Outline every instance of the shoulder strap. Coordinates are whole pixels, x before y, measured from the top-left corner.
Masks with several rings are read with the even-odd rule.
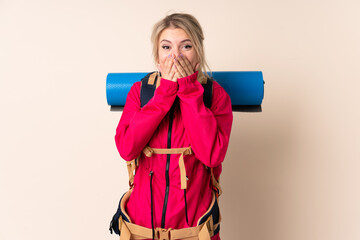
[[[204,103],[206,107],[211,108],[212,97],[213,89],[213,80],[212,78],[208,78],[206,83],[201,85],[204,87],[204,92],[203,97]]]
[[[142,107],[147,104],[149,100],[153,97],[157,86],[158,86],[157,81],[161,81],[158,78],[157,72],[152,72],[148,74],[141,80],[141,88],[140,95],[141,107]],[[213,80],[212,78],[208,78],[206,83],[202,85],[204,89],[203,99],[204,101],[205,106],[209,108],[211,107],[212,98],[213,86]]]
[[[152,72],[148,74],[141,80],[141,82],[140,99],[141,103],[141,107],[142,107],[147,104],[149,100],[153,97],[156,87],[157,84],[156,83],[158,79],[156,72]],[[155,81],[155,85],[154,83]]]

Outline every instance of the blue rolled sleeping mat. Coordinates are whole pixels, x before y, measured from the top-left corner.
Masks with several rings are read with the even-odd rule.
[[[229,95],[231,99],[233,111],[248,112],[262,112],[261,105],[264,95],[264,83],[263,76],[261,71],[212,71],[212,78],[220,84]],[[108,73],[106,81],[106,90],[107,102],[111,107],[111,111],[121,111],[125,104],[127,95],[130,90],[132,85],[136,82],[139,81],[149,73],[146,72],[140,72],[136,73]]]

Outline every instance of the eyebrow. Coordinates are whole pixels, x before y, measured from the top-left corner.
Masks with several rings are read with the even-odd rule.
[[[184,39],[186,40],[183,40],[179,43],[187,42],[185,41],[190,41],[191,43],[191,40],[189,39]],[[166,39],[162,39],[164,40],[161,40],[161,42],[165,41],[170,43],[172,42]]]

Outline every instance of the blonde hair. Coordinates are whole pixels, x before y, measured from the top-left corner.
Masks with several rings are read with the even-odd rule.
[[[203,43],[204,37],[202,29],[199,23],[195,17],[189,14],[183,13],[174,13],[167,16],[163,19],[159,21],[154,25],[151,36],[151,41],[153,45],[153,49],[152,51],[155,63],[157,63],[159,58],[159,52],[158,54],[159,46],[159,38],[163,30],[172,27],[176,28],[180,28],[186,32],[192,42],[194,46],[195,51],[200,62],[199,71],[202,71],[208,77],[206,69],[211,72],[210,68],[206,61]]]

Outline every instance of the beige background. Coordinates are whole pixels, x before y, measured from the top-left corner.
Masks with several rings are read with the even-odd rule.
[[[220,200],[223,218],[221,235],[223,239],[270,240],[351,240],[360,239],[359,143],[360,139],[358,100],[360,55],[360,2],[355,0],[335,1],[318,0],[282,1],[249,0],[237,1],[92,1],[87,0],[29,1],[0,0],[0,187],[0,240],[118,239],[116,235],[109,235],[108,224],[117,206],[118,199],[127,188],[126,168],[115,147],[114,134],[122,112],[110,112],[106,102],[105,83],[107,72],[121,72],[152,71],[154,67],[151,56],[150,34],[152,25],[171,11],[185,11],[197,17],[204,29],[207,58],[213,70],[263,71],[266,86],[262,113],[234,113],[233,129],[222,177],[223,195]]]

